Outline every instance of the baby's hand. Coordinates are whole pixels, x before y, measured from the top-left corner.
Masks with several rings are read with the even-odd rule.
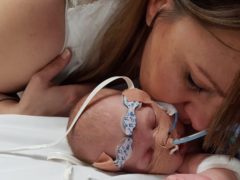
[[[211,180],[238,180],[236,175],[235,172],[232,171],[228,169],[222,168],[213,168],[206,170],[198,174],[203,175],[207,177],[210,177]]]
[[[165,180],[214,180],[204,175],[200,174],[176,174],[168,176]]]
[[[166,180],[237,180],[237,178],[234,172],[230,170],[222,168],[211,168],[213,169],[209,169],[198,174],[179,174],[171,175],[166,178]]]

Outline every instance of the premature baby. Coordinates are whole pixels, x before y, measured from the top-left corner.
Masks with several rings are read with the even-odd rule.
[[[110,171],[117,171],[121,170],[129,172],[152,173],[170,174],[177,170],[183,161],[184,154],[178,146],[172,143],[173,139],[183,136],[183,128],[179,122],[176,126],[173,113],[166,107],[151,100],[148,94],[141,90],[135,88],[126,90],[122,92],[110,89],[104,89],[99,92],[87,107],[68,136],[68,141],[73,152],[76,157],[81,160],[87,162],[100,169]],[[73,111],[70,118],[69,125],[71,123],[83,101],[82,99],[77,105]]]

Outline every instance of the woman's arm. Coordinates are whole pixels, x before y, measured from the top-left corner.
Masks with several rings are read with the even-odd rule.
[[[62,55],[58,57],[45,67],[34,75],[31,79],[24,92],[19,102],[12,99],[7,99],[0,101],[0,113],[21,114],[36,115],[59,116],[68,116],[72,108],[73,108],[80,98],[91,91],[94,86],[89,84],[79,85],[54,85],[53,80],[64,67],[68,64],[70,57],[70,51],[66,50]]]
[[[10,97],[9,98],[5,98],[2,100],[0,100],[0,114],[15,114],[17,113],[16,108],[16,107],[18,103],[18,101]]]
[[[63,46],[65,30],[65,0],[36,0],[32,1],[26,0],[22,0],[18,1],[14,0],[0,0],[0,35],[1,39],[0,44],[0,92],[4,93],[15,92],[25,86],[30,79],[32,75],[48,64],[49,62],[59,54]]]

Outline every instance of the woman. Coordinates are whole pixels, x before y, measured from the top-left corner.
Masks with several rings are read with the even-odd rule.
[[[215,115],[230,95],[239,92],[239,85],[233,81],[240,68],[240,13],[240,2],[233,0],[220,1],[170,0],[144,0],[138,1],[131,0],[123,2],[104,31],[101,32],[92,49],[101,49],[95,62],[96,53],[89,53],[87,59],[81,67],[69,76],[66,82],[96,83],[112,75],[126,75],[135,78],[139,75],[142,88],[150,94],[154,99],[164,101],[175,105],[180,115],[180,119],[184,124],[189,124],[198,131],[208,128]],[[65,85],[59,86],[53,85],[52,80],[68,63],[70,56],[69,50],[53,61],[49,61],[60,53],[64,42],[64,14],[65,4],[64,0],[38,1],[31,2],[26,0],[19,2],[3,0],[0,7],[2,15],[0,21],[2,26],[0,32],[2,39],[0,47],[2,51],[1,62],[0,91],[4,94],[16,92],[26,86],[25,92],[19,102],[3,94],[0,108],[2,113],[40,114],[45,115],[59,115],[66,114],[79,97],[84,95],[91,89],[91,85]],[[230,108],[234,111],[236,120],[229,126],[233,127],[238,122],[236,113],[238,106],[226,104],[226,108]],[[239,97],[234,104],[239,104]],[[232,91],[228,90],[232,84]],[[236,150],[231,153],[236,154]],[[236,138],[239,139],[239,133]],[[212,140],[207,142],[211,144]]]

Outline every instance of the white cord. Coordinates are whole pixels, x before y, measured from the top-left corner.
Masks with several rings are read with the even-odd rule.
[[[63,136],[49,144],[34,145],[30,146],[13,148],[12,149],[0,150],[0,154],[9,154],[21,151],[32,150],[37,150],[52,147],[60,143],[66,137],[78,120],[84,110],[90,102],[99,91],[110,83],[118,79],[122,79],[126,82],[129,89],[135,88],[134,87],[134,85],[130,78],[129,78],[125,76],[116,76],[108,79],[99,84],[89,95],[83,104],[74,118],[72,123]],[[64,175],[64,180],[70,180],[72,179],[73,171],[73,165],[77,165],[82,164],[79,160],[72,156],[64,153],[57,152],[51,154],[47,156],[47,160],[59,160],[64,161],[67,163],[67,167],[65,168]]]
[[[134,87],[134,85],[130,78],[129,78],[125,76],[116,76],[108,79],[107,79],[101,83],[92,91],[84,102],[74,119],[70,126],[67,130],[64,135],[55,141],[51,143],[47,144],[35,145],[23,147],[12,148],[10,149],[0,150],[0,154],[10,153],[22,151],[31,150],[37,150],[52,147],[60,143],[68,134],[76,123],[79,118],[89,103],[98,92],[103,88],[112,82],[116,80],[121,79],[125,80],[129,89],[135,88]]]
[[[64,175],[64,180],[72,180],[73,172],[73,165],[69,163],[67,163],[67,167],[65,168]]]

